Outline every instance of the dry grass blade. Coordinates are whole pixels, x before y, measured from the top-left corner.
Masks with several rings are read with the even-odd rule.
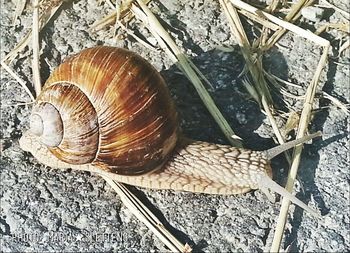
[[[276,10],[279,3],[279,0],[272,0],[272,1],[268,7],[266,9],[267,12],[272,13],[276,11],[274,10]]]
[[[90,32],[95,31],[93,32],[98,31],[109,25],[113,24],[115,22],[118,12],[118,10],[115,10],[100,20],[95,21],[89,28],[88,31]]]
[[[298,133],[296,138],[301,138],[307,131],[307,127],[310,121],[310,117],[312,110],[312,105],[315,94],[318,81],[327,59],[328,50],[330,46],[330,42],[312,33],[283,20],[273,16],[239,0],[230,0],[237,7],[261,17],[265,18],[270,21],[282,27],[283,29],[291,31],[298,35],[307,39],[323,47],[323,52],[312,81],[308,88],[306,93],[304,106],[302,111],[298,129]],[[276,231],[274,237],[271,248],[271,252],[278,252],[280,245],[283,233],[290,201],[283,199],[280,213],[276,227]],[[291,169],[288,177],[287,190],[291,191],[294,183],[300,161],[300,156],[302,149],[302,145],[300,145],[295,148]],[[220,2],[226,9],[226,15],[236,15],[237,11],[230,11],[230,5],[222,0]],[[235,32],[241,26],[234,23],[235,18],[229,17],[230,24],[236,25],[232,32]],[[269,106],[262,95],[261,99],[264,109]],[[242,39],[241,33],[236,33],[237,39]],[[240,45],[246,45],[249,43],[239,42]],[[250,69],[253,78],[257,79]],[[270,119],[271,115],[269,116],[269,110],[266,112]],[[300,8],[299,3],[304,2],[299,0],[298,5]],[[247,50],[243,50],[243,54],[247,52]]]
[[[36,100],[35,99],[33,95],[27,86],[24,80],[21,79],[7,64],[3,62],[1,62],[1,66],[18,82],[26,92],[28,94],[32,101]]]
[[[115,23],[116,23],[116,20],[121,22],[124,26],[126,24],[134,18],[134,16],[132,12],[130,12],[130,5],[132,1],[127,1],[127,3],[120,4],[116,10],[114,10],[109,14],[100,20],[97,20],[88,30],[88,31],[93,32],[95,32]],[[146,5],[147,4],[152,1],[150,0],[143,0],[143,1]]]
[[[258,22],[264,26],[262,34],[260,40],[260,50],[267,50],[271,48],[284,34],[287,30],[289,29],[283,26],[278,26],[278,30],[276,27],[276,24],[281,25],[278,23],[272,22],[268,19],[267,19],[265,15],[261,15],[261,11],[254,7],[246,5],[240,1],[233,0],[231,1],[236,7],[241,6],[242,9],[239,12],[251,19]],[[288,13],[284,19],[284,21],[288,21],[293,23],[295,21],[301,16],[300,12],[303,7],[309,6],[313,4],[314,0],[309,1],[307,0],[302,0],[297,2],[293,5]],[[266,10],[271,13],[277,8],[276,2],[272,3]],[[266,42],[268,31],[266,28],[268,28],[275,31],[269,38]],[[246,6],[253,7],[248,11],[246,11],[245,8]],[[255,8],[255,11],[251,12],[253,8]],[[252,17],[252,13],[254,13],[253,18]]]
[[[147,42],[142,39],[138,36],[131,30],[127,28],[124,24],[119,21],[117,21],[116,24],[124,30],[128,35],[132,37],[139,43],[150,50],[157,50],[156,48],[149,44],[149,42]]]
[[[193,69],[206,84],[212,89],[214,89],[213,85],[210,82],[200,70],[193,62],[192,60],[187,58],[188,62]]]
[[[245,16],[251,20],[255,22],[257,22],[264,26],[265,28],[269,28],[271,30],[275,31],[280,30],[280,26],[279,26],[268,20],[266,20],[266,19],[251,13],[242,9],[237,11],[239,12],[239,13]]]
[[[12,20],[13,24],[14,24],[17,19],[22,13],[25,8],[25,6],[27,1],[25,0],[18,0],[16,3],[16,8],[14,12],[13,21]]]
[[[260,45],[260,49],[263,50],[267,50],[273,46],[284,34],[284,33],[288,30],[280,26],[279,28],[275,30],[274,34],[271,35],[269,39],[267,39],[270,31],[266,25],[265,26],[266,21],[262,23],[261,21],[265,20],[265,17],[262,16],[261,20],[260,18],[260,23],[263,24],[263,31],[260,37],[259,43]],[[300,13],[302,8],[311,5],[313,1],[303,0],[301,0],[292,5],[284,19],[286,21],[292,22],[292,23],[300,17],[301,13]],[[267,12],[271,14],[273,14],[277,8],[278,4],[279,1],[274,1],[264,10]]]
[[[269,104],[271,103],[272,99],[266,82],[261,71],[261,58],[253,52],[246,34],[240,20],[237,12],[235,8],[228,2],[220,0],[222,6],[230,25],[232,33],[234,34],[240,46],[248,69],[254,82],[256,89],[255,93],[260,95],[260,101],[262,96],[263,96],[267,99]],[[261,100],[259,103],[261,104]]]
[[[278,77],[268,72],[264,71],[265,76],[267,76],[270,81],[280,90],[283,95],[296,99],[305,99],[305,95],[294,95],[289,92],[283,87],[278,83],[285,85],[291,86],[298,89],[302,89],[302,86],[289,82]],[[349,115],[349,111],[348,106],[350,105],[342,103],[341,101],[327,93],[328,92],[321,91],[321,93],[317,93],[317,94],[330,101],[337,107],[341,109],[345,114]]]
[[[339,49],[339,51],[338,55],[340,56],[344,50],[348,49],[349,47],[350,49],[350,39],[347,39],[341,46]]]
[[[28,45],[32,35],[32,30],[26,35],[25,35],[23,39],[16,45],[14,49],[1,60],[7,64],[8,64],[12,61],[13,61],[20,51],[21,51]],[[42,13],[39,18],[39,30],[41,30],[49,21],[57,11],[60,7],[62,3],[58,3],[60,4],[49,9],[47,13]]]
[[[320,0],[320,4],[323,4],[327,6],[325,7],[329,7],[332,8],[342,14],[346,19],[350,20],[350,13],[341,9],[333,4],[332,4],[325,0]]]
[[[327,99],[331,101],[334,105],[341,109],[346,115],[349,115],[349,108],[348,110],[349,104],[344,104],[336,98],[323,91],[322,92],[322,96]]]
[[[184,71],[186,76],[188,77],[193,84],[197,92],[211,114],[225,135],[232,145],[238,147],[242,147],[241,142],[237,139],[232,139],[232,136],[236,136],[236,135],[231,128],[217,107],[202,83],[200,79],[196,74],[188,60],[187,56],[182,53],[170,36],[162,26],[154,15],[145,4],[141,0],[136,0],[142,10],[147,19],[142,21],[146,21],[156,38],[160,44],[167,48],[166,51],[175,62],[181,65],[180,69]],[[135,13],[141,11],[137,6],[133,5],[132,9]],[[175,55],[176,59],[173,58]]]
[[[138,199],[122,184],[118,183],[114,181],[108,177],[101,175],[110,186],[116,191],[127,208],[142,222],[167,246],[172,252],[191,252],[192,250],[188,244],[184,245],[175,238],[164,226],[152,212]]]
[[[308,125],[310,121],[310,116],[313,108],[313,100],[316,92],[316,88],[321,74],[324,67],[326,63],[329,49],[330,45],[328,41],[328,46],[324,47],[322,55],[316,70],[313,78],[307,90],[304,104],[299,124],[296,138],[301,138],[306,134]],[[289,199],[283,198],[274,236],[271,248],[271,252],[279,252],[279,250],[282,238],[287,217],[290,203]],[[299,145],[295,147],[293,155],[291,168],[288,175],[288,179],[286,184],[286,188],[288,191],[292,191],[296,177],[300,161],[303,145]]]
[[[8,65],[17,55],[17,54],[25,48],[29,43],[31,37],[33,33],[32,29],[16,46],[13,50],[4,57],[1,62],[1,66],[13,76],[21,85],[28,94],[33,101],[35,100],[34,96],[33,95],[30,91],[25,82],[14,73]],[[51,8],[49,8],[49,13],[43,13],[39,18],[39,30],[43,28],[56,12],[62,4],[61,1],[58,5]],[[38,87],[34,88],[37,92]]]
[[[310,31],[305,30],[293,24],[280,19],[268,13],[262,11],[242,1],[238,0],[231,0],[232,4],[237,7],[240,8],[244,9],[249,12],[254,13],[259,16],[263,17],[280,26],[285,29],[290,31],[315,43],[319,45],[324,47],[329,45],[329,41],[319,36],[318,36]]]
[[[295,3],[284,19],[284,21],[290,22],[293,23],[300,17],[302,8],[305,7],[309,6],[314,3],[314,0],[300,0]],[[284,34],[288,29],[288,28],[282,26],[282,28],[274,33],[269,39],[266,44],[265,47],[266,50],[272,47]]]
[[[323,25],[318,28],[317,29],[314,33],[317,35],[319,35],[325,31],[332,28],[343,32],[349,34],[350,32],[350,24],[348,23],[328,23]]]
[[[298,124],[300,121],[300,117],[298,113],[294,111],[291,111],[289,114],[289,116],[285,125],[284,128],[285,133],[287,133],[297,128]]]
[[[22,40],[16,45],[14,49],[5,56],[1,61],[2,63],[9,64],[15,59],[19,52],[23,50],[29,43],[29,41],[32,35],[32,31],[30,31],[30,32],[26,34]]]
[[[40,56],[39,33],[39,0],[34,0],[33,3],[33,14],[32,35],[32,44],[33,54],[32,65],[33,79],[33,83],[36,95],[37,96],[38,96],[41,90],[40,68],[39,58]]]
[[[1,108],[12,107],[24,106],[31,105],[35,102],[34,101],[32,102],[22,102],[10,104],[4,104],[0,105],[3,107]]]
[[[261,58],[254,55],[249,42],[247,36],[241,23],[237,12],[230,2],[220,0],[220,3],[229,22],[232,32],[235,36],[240,46],[248,69],[250,73],[253,80],[254,86],[252,85],[246,86],[251,95],[256,98],[258,94],[259,99],[259,103],[264,109],[272,127],[275,134],[278,140],[281,144],[285,142],[278,128],[275,120],[271,111],[270,107],[272,107],[272,99],[268,87],[267,83],[264,77]]]
[[[152,34],[156,39],[161,49],[163,49],[167,54],[171,61],[177,64],[178,61],[174,53],[169,47],[166,43],[162,38],[152,26],[149,26],[150,31]],[[149,22],[148,20],[148,16],[138,7],[134,5],[132,5],[131,8],[136,17],[140,19],[143,23],[148,24]],[[186,75],[186,71],[185,73],[181,68],[181,66],[178,66],[182,72]]]
[[[280,144],[284,143],[284,139],[279,129],[270,109],[272,99],[271,99],[264,76],[261,60],[253,61],[252,56],[248,40],[244,32],[244,30],[241,24],[236,10],[226,1],[221,0],[220,2],[228,18],[232,31],[235,35],[242,50],[243,55],[246,61],[247,65],[257,89],[257,93],[261,96],[261,103],[270,121],[271,125]],[[262,11],[242,1],[236,0],[231,0],[232,4],[239,8],[249,12],[261,18],[264,18],[282,27],[282,28],[293,32],[300,36],[310,40],[322,46],[326,46],[330,43],[328,41],[308,31],[275,17],[272,15]],[[302,5],[298,4],[293,10],[293,13],[300,9]],[[292,17],[292,15],[287,15],[288,19]],[[287,158],[289,160],[288,155]]]
[[[255,88],[254,89],[254,85],[250,83],[248,79],[246,78],[243,79],[243,84],[248,92],[257,103],[261,106],[261,102],[260,97]]]

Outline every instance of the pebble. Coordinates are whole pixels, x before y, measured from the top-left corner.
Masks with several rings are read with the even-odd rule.
[[[301,11],[301,13],[304,18],[314,22],[318,22],[322,20],[324,13],[324,9],[317,7],[311,6],[310,6],[303,8]]]

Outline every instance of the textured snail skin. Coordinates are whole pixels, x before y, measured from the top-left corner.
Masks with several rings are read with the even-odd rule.
[[[47,147],[39,142],[38,137],[28,131],[25,132],[20,140],[20,145],[23,150],[30,152],[40,162],[48,166],[55,168],[70,168],[78,170],[83,170],[105,175],[119,182],[142,187],[156,189],[170,189],[174,190],[213,194],[238,194],[247,192],[251,190],[260,188],[259,180],[271,176],[271,170],[270,163],[264,156],[264,152],[252,151],[229,146],[197,141],[191,141],[185,140],[182,144],[177,146],[172,155],[165,163],[154,170],[146,174],[138,176],[128,176],[112,173],[90,164],[78,165],[74,165],[63,162],[53,155],[47,148]]]
[[[269,189],[280,194],[310,213],[316,217],[320,217],[320,215],[271,179],[271,169],[269,160],[267,159],[268,153],[264,152],[247,150],[228,146],[196,141],[180,140],[171,157],[162,164],[147,174],[136,176],[121,175],[109,172],[91,164],[75,165],[69,164],[60,160],[51,153],[46,146],[39,141],[38,137],[28,131],[24,133],[19,142],[22,149],[31,153],[40,162],[48,166],[55,168],[71,168],[77,170],[82,170],[91,172],[108,177],[119,182],[142,187],[156,189],[168,189],[182,191],[188,191],[197,193],[218,194],[224,195],[245,193],[253,189],[259,189],[264,192],[269,199],[273,202],[274,198],[267,189]],[[301,143],[310,138],[306,137]]]

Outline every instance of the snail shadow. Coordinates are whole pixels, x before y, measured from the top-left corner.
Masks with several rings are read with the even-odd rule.
[[[251,145],[258,149],[263,149],[271,144],[269,140],[261,138],[254,132],[262,123],[265,118],[260,112],[259,106],[249,95],[243,85],[240,75],[244,68],[244,61],[242,56],[236,52],[240,52],[238,47],[234,47],[231,52],[224,52],[218,49],[211,50],[206,52],[201,52],[195,57],[191,59],[210,82],[211,86],[203,82],[204,86],[209,92],[215,103],[232,128],[244,140],[244,144],[248,149]],[[221,131],[219,127],[207,110],[195,89],[186,77],[173,65],[168,69],[161,72],[169,87],[171,94],[175,101],[179,115],[181,129],[185,136],[189,136],[194,139],[204,141],[228,144],[227,140]]]
[[[258,103],[252,97],[248,92],[244,84],[246,76],[242,74],[245,70],[245,61],[238,46],[234,46],[227,52],[217,49],[199,53],[197,56],[191,59],[210,82],[211,86],[203,82],[207,90],[224,117],[237,135],[241,137],[244,148],[255,150],[266,150],[276,145],[271,138],[264,138],[259,135],[272,131],[266,127],[266,116],[262,113]],[[194,139],[211,142],[230,144],[217,124],[204,105],[195,89],[188,79],[174,65],[168,69],[161,72],[169,87],[171,94],[175,101],[179,115],[181,129],[185,136],[189,136]],[[276,50],[272,49],[272,51],[264,61],[265,70],[270,73],[275,75],[282,79],[288,79],[288,66],[282,54]],[[284,109],[284,103],[279,92],[274,86],[270,85],[270,89],[274,103],[278,109]],[[261,134],[256,134],[257,130]],[[279,181],[282,179],[277,177]]]
[[[214,50],[199,53],[197,57],[191,59],[211,83],[213,87],[206,87],[225,118],[238,136],[242,138],[244,147],[254,150],[264,150],[276,146],[270,138],[265,139],[254,133],[263,124],[265,117],[261,112],[258,104],[251,98],[243,85],[243,79],[240,75],[244,67],[244,60],[238,47],[234,47],[232,52],[223,52],[219,50]],[[185,76],[173,66],[171,68],[161,73],[169,85],[177,106],[183,133],[191,138],[211,142],[217,142],[229,144],[205,107],[194,89]],[[317,140],[311,145],[306,145],[303,154],[303,159],[300,166],[299,180],[305,185],[304,190],[296,196],[307,204],[313,196],[322,215],[329,213],[314,179],[319,160],[318,149],[323,141]],[[264,60],[264,66],[268,66],[266,70],[284,80],[288,80],[288,66],[282,54],[276,49],[272,49],[270,54]],[[283,155],[272,160],[273,177],[280,185],[285,186],[289,166]],[[302,209],[297,208],[292,223],[293,227],[284,244],[288,245],[298,241],[297,232],[301,224],[303,213]],[[314,132],[321,129],[327,116],[327,112],[318,116],[315,125],[310,131]],[[278,108],[283,108],[284,104],[277,92],[272,88],[272,95]],[[207,245],[204,240],[197,244],[198,248],[204,249]],[[294,248],[297,252],[300,249]]]
[[[230,52],[225,52],[218,50],[214,50],[199,53],[197,57],[191,59],[211,83],[213,87],[206,87],[212,97],[228,122],[237,133],[244,141],[244,145],[248,148],[255,149],[266,149],[273,145],[270,139],[260,138],[258,134],[254,134],[255,130],[261,125],[265,117],[260,111],[259,105],[249,97],[243,84],[240,75],[244,68],[244,58],[238,53],[240,48],[236,47]],[[195,89],[185,76],[180,72],[176,66],[171,66],[170,68],[161,72],[169,87],[171,94],[175,101],[179,115],[181,129],[185,136],[198,140],[225,144],[229,144],[214,120],[210,115],[197,93]],[[198,241],[194,241],[186,234],[170,225],[160,210],[151,203],[144,192],[131,187],[132,190],[142,201],[160,220],[169,231],[182,242],[188,244],[192,247],[194,252],[200,252],[204,251],[210,245],[204,238]]]

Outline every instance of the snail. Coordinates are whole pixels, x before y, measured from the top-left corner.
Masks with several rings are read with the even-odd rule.
[[[319,132],[265,151],[255,151],[223,145],[191,140],[182,136],[179,129],[178,115],[164,80],[151,64],[133,52],[119,48],[101,46],[84,50],[64,61],[52,74],[46,82],[34,105],[30,120],[30,129],[20,138],[20,145],[23,150],[28,151],[41,162],[52,167],[85,170],[109,177],[119,182],[137,186],[158,189],[167,189],[214,194],[236,194],[245,193],[253,189],[260,189],[270,197],[269,189],[289,198],[294,203],[314,214],[313,210],[271,179],[272,171],[269,160],[284,151],[321,134]]]

